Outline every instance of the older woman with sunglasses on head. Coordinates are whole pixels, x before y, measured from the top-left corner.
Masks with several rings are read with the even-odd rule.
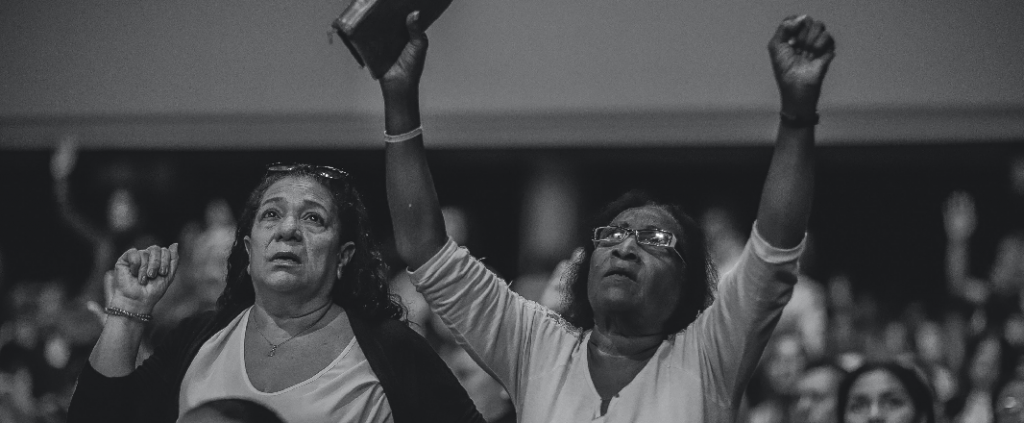
[[[423,339],[402,322],[404,311],[389,291],[385,276],[385,267],[360,196],[345,172],[331,167],[304,165],[272,165],[245,205],[228,262],[227,284],[215,311],[187,319],[141,366],[135,367],[138,346],[149,315],[174,276],[178,260],[177,247],[130,250],[121,256],[113,273],[104,329],[81,376],[69,412],[69,422],[120,421],[172,422],[196,405],[223,398],[242,398],[264,404],[290,422],[324,422],[483,421],[457,379]]]
[[[773,157],[752,234],[736,267],[721,278],[718,298],[712,302],[713,277],[700,228],[677,207],[631,194],[613,203],[594,231],[593,241],[573,273],[570,323],[539,305],[519,297],[472,256],[445,236],[444,225],[425,155],[418,105],[418,86],[428,44],[413,13],[407,21],[412,40],[396,64],[380,81],[385,103],[387,187],[398,252],[409,267],[414,284],[471,355],[495,375],[511,395],[521,422],[661,421],[733,421],[742,394],[796,281],[796,266],[810,210],[813,181],[813,151],[816,108],[824,75],[834,54],[833,41],[821,23],[804,16],[784,19],[768,46],[782,100],[782,116]]]

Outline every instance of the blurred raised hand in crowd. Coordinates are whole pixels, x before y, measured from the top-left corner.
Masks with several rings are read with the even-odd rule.
[[[75,136],[67,136],[60,140],[51,158],[51,174],[53,178],[53,188],[60,216],[66,225],[90,245],[93,256],[92,273],[78,292],[83,299],[97,301],[103,300],[103,283],[104,273],[112,267],[121,251],[131,248],[140,248],[159,243],[155,236],[148,233],[141,225],[139,205],[131,191],[124,187],[116,187],[107,200],[106,217],[104,224],[97,224],[85,216],[74,203],[72,191],[72,179],[79,157],[77,142]]]

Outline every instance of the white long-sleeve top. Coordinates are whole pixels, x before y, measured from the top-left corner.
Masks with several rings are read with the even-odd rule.
[[[574,328],[552,311],[511,291],[506,283],[451,240],[423,266],[410,273],[413,283],[471,356],[502,383],[514,401],[519,422],[733,422],[744,389],[789,298],[796,280],[797,260],[804,243],[790,250],[771,247],[757,232],[756,225],[735,267],[722,276],[716,301],[683,331],[667,337],[640,373],[611,400],[605,415],[600,415],[601,400],[590,377],[586,345],[592,332]]]

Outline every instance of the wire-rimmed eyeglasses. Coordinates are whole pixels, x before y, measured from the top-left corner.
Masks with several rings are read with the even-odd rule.
[[[614,226],[602,226],[594,229],[592,240],[594,243],[595,248],[602,247],[610,247],[621,243],[631,236],[635,237],[637,243],[646,246],[671,249],[682,259],[682,255],[675,247],[679,239],[671,232],[665,230],[653,228],[649,229],[633,229]]]

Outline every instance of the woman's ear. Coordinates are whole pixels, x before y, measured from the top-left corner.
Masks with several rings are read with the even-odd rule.
[[[351,260],[355,252],[355,247],[354,242],[350,241],[342,245],[338,254],[338,263],[336,273],[337,278],[340,279],[343,273],[343,269]]]

